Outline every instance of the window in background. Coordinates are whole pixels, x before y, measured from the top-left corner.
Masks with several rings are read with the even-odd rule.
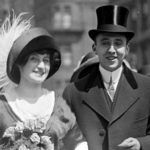
[[[58,29],[56,28],[61,28],[61,20],[62,18],[61,9],[58,5],[54,7],[54,17],[53,15],[54,19],[54,22],[53,20],[54,26],[54,28]]]
[[[53,23],[55,29],[68,29],[70,28],[72,23],[72,19],[71,6],[69,5],[55,5],[54,8]]]
[[[62,25],[64,29],[67,29],[71,27],[71,7],[69,6],[65,6],[64,8],[63,19],[62,17],[63,21],[62,19]]]
[[[69,44],[67,45],[62,45],[61,48],[62,62],[62,64],[64,67],[68,67],[72,66],[73,59],[72,61],[73,58],[72,55],[71,45]]]

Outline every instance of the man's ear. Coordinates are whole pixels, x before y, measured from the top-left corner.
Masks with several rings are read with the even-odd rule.
[[[129,48],[129,44],[127,44],[126,49],[126,57],[129,53],[130,49]]]
[[[92,46],[92,50],[96,53],[96,45],[95,42]]]

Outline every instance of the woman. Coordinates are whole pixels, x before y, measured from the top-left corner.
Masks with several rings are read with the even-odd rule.
[[[8,18],[7,19],[2,26],[1,29],[0,43],[4,45],[3,50],[7,51],[8,53],[6,65],[7,74],[9,78],[14,84],[10,86],[5,86],[3,93],[0,96],[0,149],[9,150],[39,150],[37,149],[48,150],[59,149],[59,143],[64,136],[70,128],[72,128],[75,122],[75,117],[71,112],[69,108],[63,99],[57,96],[54,91],[49,91],[41,86],[45,80],[49,78],[56,73],[59,68],[61,63],[61,59],[59,50],[55,43],[54,39],[45,29],[41,28],[31,28],[29,24],[30,24],[30,20],[21,20],[20,15],[18,18],[14,18],[12,24]],[[1,77],[1,83],[6,84],[5,80]],[[5,40],[3,39],[7,39],[7,44],[4,44]],[[6,27],[7,24],[12,25],[7,28]],[[5,33],[1,31],[8,29]],[[15,40],[14,37],[14,32],[16,36],[17,35]],[[12,39],[9,37],[12,36]],[[5,60],[3,57],[3,61]]]

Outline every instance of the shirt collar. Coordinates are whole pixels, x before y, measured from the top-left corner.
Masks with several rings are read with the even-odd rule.
[[[102,77],[104,81],[104,82],[109,83],[110,82],[110,78],[112,75],[112,79],[113,83],[115,83],[119,81],[123,68],[122,66],[120,67],[116,70],[112,72],[109,71],[105,69],[104,69],[100,64],[99,69],[102,75]]]

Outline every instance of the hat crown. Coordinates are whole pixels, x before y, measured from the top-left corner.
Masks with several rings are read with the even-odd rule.
[[[127,21],[129,12],[127,8],[121,6],[115,5],[105,5],[107,6],[103,6],[96,9],[98,10],[96,10],[98,23],[97,28],[100,28],[100,26],[107,25],[107,24],[118,25],[122,26],[127,27]]]
[[[94,42],[95,40],[95,38],[101,33],[115,33],[124,35],[127,39],[127,41],[130,41],[134,35],[134,32],[129,30],[127,27],[127,22],[129,11],[126,7],[115,5],[106,5],[104,6],[99,7],[96,9],[97,17],[97,29],[93,29],[89,31],[89,35]]]

